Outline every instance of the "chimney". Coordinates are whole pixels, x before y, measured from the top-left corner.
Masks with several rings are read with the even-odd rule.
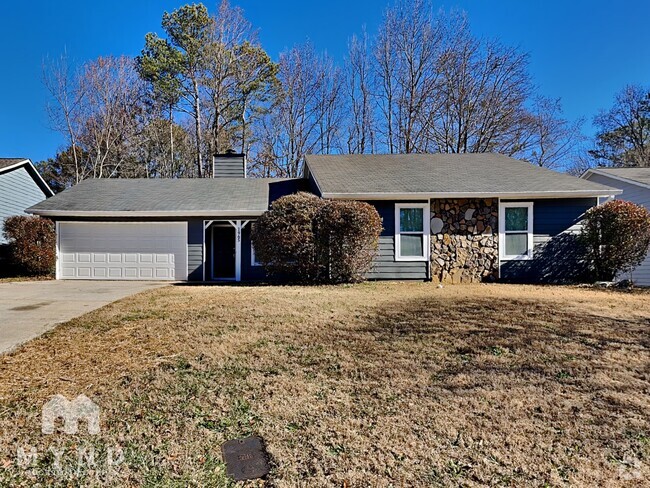
[[[213,157],[213,178],[246,178],[246,161],[245,154],[241,153],[236,153],[234,150],[230,149],[223,154],[215,154]]]

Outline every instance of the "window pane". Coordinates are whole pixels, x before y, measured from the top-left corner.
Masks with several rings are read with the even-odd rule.
[[[424,209],[420,208],[401,208],[400,211],[400,231],[405,232],[423,232],[423,221]]]
[[[505,231],[528,231],[528,207],[505,207]]]
[[[505,253],[507,256],[511,256],[528,255],[528,234],[515,233],[517,234],[505,234]]]
[[[423,257],[423,235],[400,235],[400,253],[402,257]]]

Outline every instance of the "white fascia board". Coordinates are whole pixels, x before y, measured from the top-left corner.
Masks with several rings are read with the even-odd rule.
[[[410,200],[448,198],[491,198],[516,199],[521,198],[525,199],[560,198],[603,197],[622,193],[622,190],[613,189],[608,191],[599,191],[587,190],[555,192],[551,191],[547,192],[515,192],[493,193],[460,192],[456,193],[452,192],[438,192],[434,193],[424,192],[400,193],[324,193],[322,198],[337,199],[374,200]]]
[[[590,175],[593,174],[606,177],[615,180],[620,181],[637,186],[645,188],[650,189],[650,185],[616,175],[612,175],[611,173],[600,171],[597,169],[589,169],[579,177],[588,180]]]
[[[232,211],[221,211],[217,212],[208,210],[199,212],[195,211],[96,211],[56,210],[28,210],[29,213],[48,217],[126,217],[130,218],[149,217],[195,217],[197,218],[209,215],[217,217],[254,217],[262,215],[265,211],[252,211],[248,210]]]
[[[24,159],[19,162],[9,166],[2,168],[0,168],[0,173],[2,173],[10,171],[19,167],[25,165],[25,163],[29,163],[31,161],[28,159]]]

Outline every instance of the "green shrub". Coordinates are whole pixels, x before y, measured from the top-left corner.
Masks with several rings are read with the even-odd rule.
[[[34,216],[13,216],[5,219],[3,230],[4,235],[9,244],[9,254],[11,262],[19,272],[31,275],[45,275],[53,273],[56,265],[56,237],[54,223],[50,220]]]
[[[377,249],[379,235],[381,231],[381,220],[375,208],[365,202],[324,200],[307,193],[300,193],[279,198],[254,224],[252,236],[257,260],[261,262],[269,274],[305,282],[336,283],[361,281],[369,269]]]
[[[592,208],[587,211],[584,218],[581,239],[586,247],[590,264],[597,280],[612,281],[618,273],[630,271],[641,263],[646,257],[650,244],[650,213],[642,206],[623,200],[614,200]]]

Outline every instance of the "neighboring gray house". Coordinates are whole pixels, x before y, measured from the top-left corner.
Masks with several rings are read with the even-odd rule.
[[[16,215],[26,215],[25,209],[47,198],[53,196],[53,192],[42,178],[29,159],[21,158],[0,158],[0,245],[6,243],[2,231],[4,220],[8,217]]]
[[[633,202],[644,206],[650,211],[650,168],[595,168],[586,171],[581,177],[586,180],[615,187],[621,189],[622,193],[615,197],[616,198]],[[642,264],[630,273],[632,281],[637,285],[646,286],[650,286],[650,254]]]
[[[107,179],[86,181],[30,208],[30,212],[57,220],[57,277],[65,279],[150,279],[199,281],[264,279],[264,272],[255,259],[250,237],[251,226],[276,198],[299,191],[310,191],[323,198],[364,200],[375,206],[384,221],[378,254],[369,279],[408,279],[464,282],[499,279],[511,281],[553,282],[579,279],[580,260],[572,254],[575,234],[583,213],[601,198],[617,194],[618,190],[495,154],[375,155],[306,156],[304,177],[291,179],[245,179],[245,161],[242,155],[228,154],[215,157],[215,174],[231,176],[213,179],[137,180]]]

